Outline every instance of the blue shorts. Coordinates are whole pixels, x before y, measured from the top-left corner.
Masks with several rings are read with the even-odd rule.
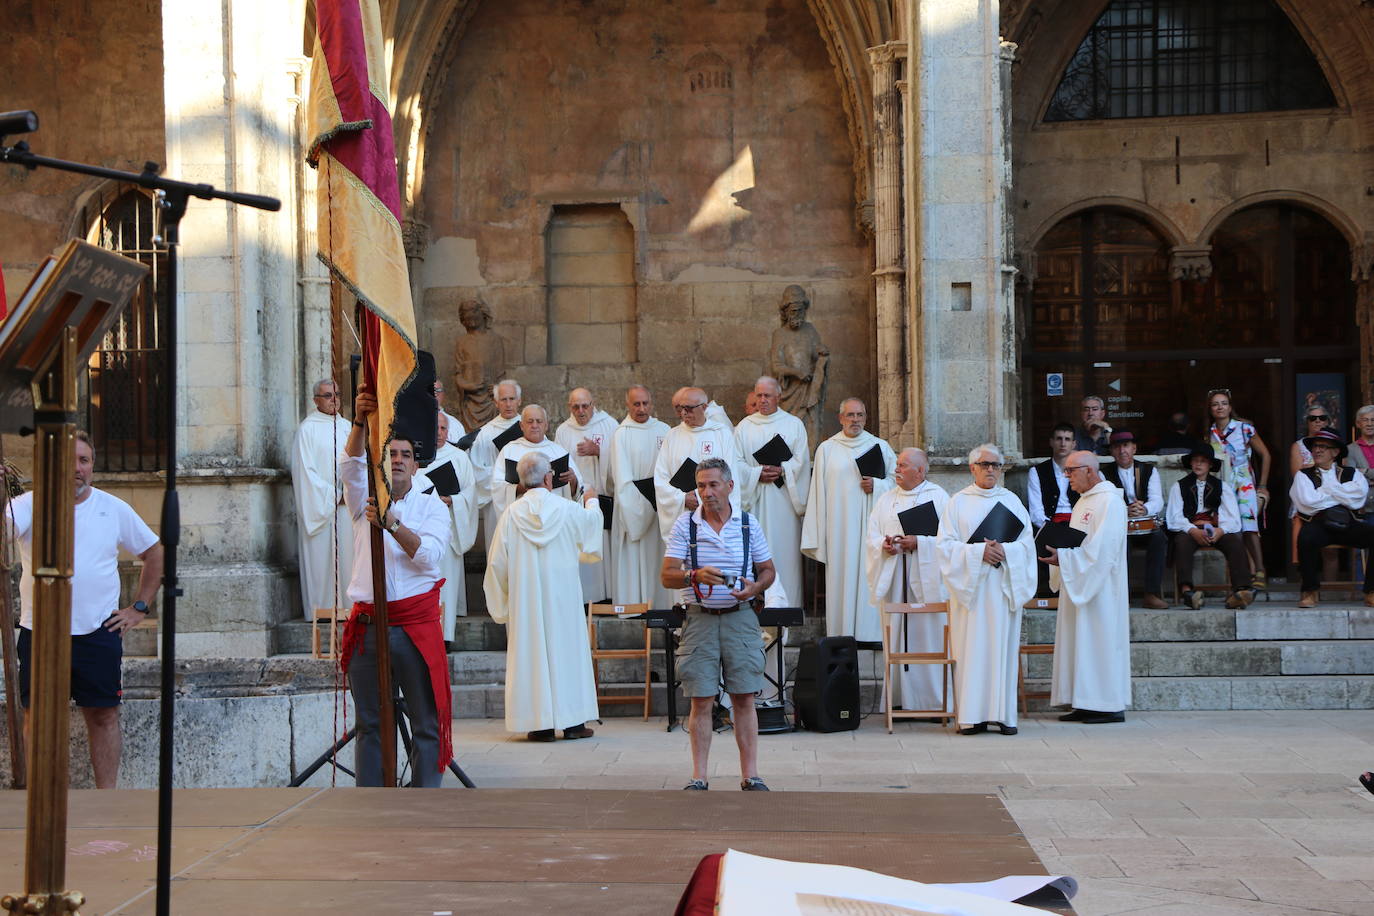
[[[91,633],[72,637],[70,696],[78,707],[114,707],[120,705],[122,693],[122,636],[101,627]],[[27,709],[30,704],[30,663],[32,634],[30,630],[20,627],[17,643],[20,677],[20,697],[22,706]]]

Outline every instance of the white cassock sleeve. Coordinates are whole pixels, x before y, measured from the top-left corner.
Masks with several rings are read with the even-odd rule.
[[[579,562],[584,563],[600,562],[603,542],[603,516],[597,503],[593,501],[582,506],[576,513],[577,535],[579,554]]]
[[[478,519],[478,492],[477,481],[470,461],[460,452],[459,456],[451,459],[460,487],[460,493],[451,498],[450,514],[453,526],[453,534],[449,547],[459,558],[470,549],[475,541]]]
[[[1081,608],[1089,606],[1113,579],[1125,557],[1126,520],[1125,505],[1120,499],[1101,500],[1107,508],[1088,520],[1088,529],[1084,540],[1078,548],[1058,550],[1059,567],[1050,566],[1050,585],[1056,591],[1065,590],[1074,606]]]
[[[801,535],[801,553],[821,563],[828,563],[825,533],[828,529],[829,522],[826,501],[821,490],[828,471],[828,450],[823,447],[818,447],[816,454],[807,500]]]

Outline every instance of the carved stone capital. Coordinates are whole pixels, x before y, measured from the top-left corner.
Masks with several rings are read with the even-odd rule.
[[[1363,241],[1351,247],[1352,280],[1362,282],[1374,279],[1374,233],[1367,233]]]
[[[1015,62],[1019,46],[1016,42],[1001,39],[999,43],[999,57],[1004,63],[1009,62]]]
[[[908,53],[908,47],[906,41],[890,41],[883,44],[866,49],[871,63],[875,68],[906,58]]]
[[[1204,281],[1210,278],[1213,269],[1210,254],[1210,246],[1196,247],[1179,246],[1171,249],[1170,264],[1171,278],[1177,280]]]
[[[407,218],[401,223],[404,250],[408,258],[423,260],[429,241],[429,225],[423,221]]]

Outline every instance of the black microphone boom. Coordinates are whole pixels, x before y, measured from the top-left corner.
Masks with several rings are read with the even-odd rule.
[[[36,131],[39,125],[38,118],[35,112],[31,110],[17,110],[0,113],[0,138],[11,135],[27,133]]]

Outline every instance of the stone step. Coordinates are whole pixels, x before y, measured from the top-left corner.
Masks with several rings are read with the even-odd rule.
[[[1251,641],[1175,643],[1136,643],[1131,646],[1132,675],[1137,678],[1180,677],[1304,676],[1311,675],[1374,675],[1374,640],[1313,640],[1296,642]],[[1034,655],[1026,657],[1026,670],[1030,678],[1048,678],[1052,669],[1052,655]]]
[[[1327,676],[1197,677],[1136,677],[1132,679],[1132,708],[1141,711],[1369,709],[1374,707],[1374,677],[1366,675],[1333,675]],[[1047,680],[1028,679],[1025,686],[1032,691],[1045,691],[1050,688]],[[1032,711],[1048,709],[1047,700],[1032,700],[1029,705]]]

